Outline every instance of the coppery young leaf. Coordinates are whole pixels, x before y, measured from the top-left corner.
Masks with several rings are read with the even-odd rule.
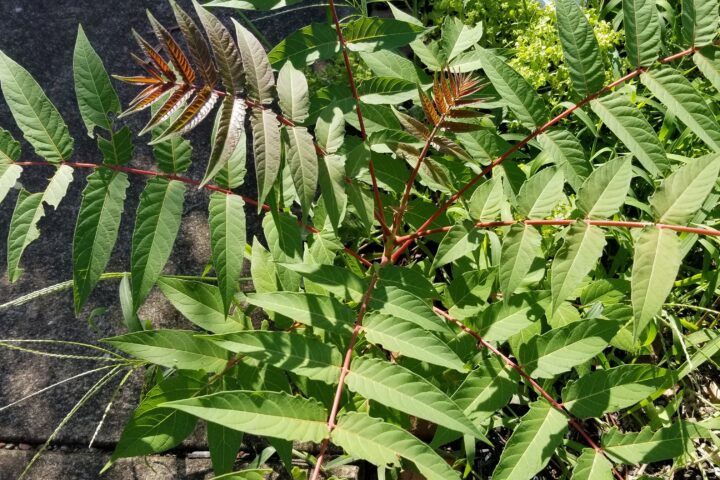
[[[152,105],[161,99],[164,94],[176,88],[175,84],[171,83],[167,83],[153,87],[152,91],[148,93],[120,115],[119,118],[138,112]]]
[[[167,63],[157,51],[133,29],[132,33],[141,49],[152,62],[155,67],[171,82],[176,82],[176,75]]]
[[[194,0],[195,9],[208,36],[220,75],[222,82],[226,89],[228,94],[234,95],[242,91],[242,87],[244,82],[244,76],[242,60],[236,44],[231,35],[224,25],[213,15]]]
[[[444,121],[442,124],[442,128],[448,131],[456,133],[476,131],[482,128],[480,125],[475,124],[458,122],[450,121]]]
[[[466,161],[471,161],[472,157],[461,147],[458,144],[446,137],[437,136],[433,138],[432,144],[435,148],[442,153],[448,154],[459,158]]]
[[[196,24],[193,20],[182,8],[177,5],[175,1],[170,1],[179,27],[185,39],[195,66],[199,71],[204,83],[213,86],[217,83],[217,71],[211,55],[209,47],[204,37]]]
[[[458,118],[477,118],[483,116],[483,113],[473,110],[464,110],[452,109],[448,114],[449,117]]]
[[[156,68],[152,62],[143,60],[140,57],[133,53],[131,53],[131,58],[151,76],[155,78],[161,82],[166,82],[163,78],[162,72]]]
[[[223,168],[237,148],[240,141],[244,138],[243,129],[246,111],[246,105],[243,99],[227,95],[223,101],[218,116],[215,139],[206,171],[201,184],[205,185]]]
[[[180,74],[186,84],[191,85],[195,82],[196,75],[189,62],[185,54],[169,32],[158,22],[148,10],[147,15],[156,36],[169,55],[173,65]]]
[[[135,105],[149,96],[157,90],[161,89],[163,86],[163,84],[152,85],[147,87],[140,92],[129,104],[130,108]]]
[[[181,108],[193,93],[193,88],[187,85],[182,85],[177,88],[163,105],[151,119],[145,127],[141,130],[140,135],[143,135],[167,119],[180,108]]]
[[[442,73],[436,77],[433,83],[433,93],[435,104],[439,112],[444,114],[448,112],[449,109],[452,104],[446,101],[446,95],[444,91],[444,80]]]
[[[177,119],[157,138],[150,143],[153,144],[166,140],[171,136],[180,135],[186,133],[194,128],[207,117],[214,107],[220,95],[210,86],[206,86],[198,92],[192,101]]]
[[[422,105],[427,118],[433,125],[437,125],[440,121],[440,117],[436,110],[434,105],[432,101],[418,84],[418,90]]]
[[[116,79],[123,82],[135,85],[157,85],[163,83],[162,80],[155,77],[134,76],[126,77],[128,76],[111,75]]]
[[[395,115],[407,132],[419,138],[424,140],[428,138],[430,134],[430,132],[426,126],[420,121],[416,119],[393,108]]]

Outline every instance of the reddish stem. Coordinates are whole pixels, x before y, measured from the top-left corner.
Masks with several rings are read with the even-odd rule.
[[[603,449],[593,440],[583,427],[570,413],[562,404],[558,402],[529,375],[524,370],[524,369],[491,344],[486,341],[476,332],[438,307],[433,307],[433,311],[440,315],[477,340],[478,344],[478,348],[484,347],[503,360],[506,364],[517,372],[545,399],[556,409],[567,416],[570,424],[585,440],[596,452],[605,456],[612,465],[614,463],[605,453]],[[622,475],[617,471],[613,465],[613,472],[619,480],[623,480]]]
[[[519,224],[542,226],[561,226],[570,225],[580,221],[590,225],[607,227],[636,228],[655,227],[661,229],[673,230],[678,232],[712,236],[720,236],[720,230],[697,227],[693,227],[650,222],[630,221],[594,220],[586,219],[577,220],[571,219],[552,219],[548,220],[540,219],[528,219],[524,220],[517,220],[486,222],[479,222],[474,224],[475,228],[482,229],[495,228]],[[448,232],[452,227],[446,226],[432,229],[428,229],[418,232],[396,238],[396,243],[401,243],[421,237],[433,234]]]
[[[356,113],[358,120],[360,133],[363,141],[368,140],[361,108],[361,104],[347,50],[347,46],[338,17],[335,5],[334,0],[329,0],[329,7],[331,12],[337,35],[341,48],[349,85],[356,104]],[[383,205],[377,181],[377,177],[372,158],[368,158],[368,167],[372,183],[376,207],[375,214],[383,230],[385,238],[390,235],[390,230],[385,220]]]
[[[86,163],[78,162],[63,162],[62,164],[75,168],[87,168],[92,169],[105,168],[116,171],[147,176],[157,177],[161,177],[195,186],[200,186],[200,182],[189,178],[167,173],[141,169],[119,165]],[[235,193],[231,190],[208,184],[204,184],[201,188],[222,193],[228,195],[235,195],[239,196],[247,203],[257,207],[258,203],[255,199]],[[24,162],[16,162],[15,165],[26,166],[45,166],[54,167],[58,165],[53,163],[38,161],[26,161]],[[368,267],[373,264],[353,250],[347,247],[343,247],[344,251],[355,258],[363,264]],[[305,229],[310,232],[315,234],[320,232],[316,228],[299,221],[298,223]],[[264,204],[260,207],[266,212],[272,210],[268,205]]]
[[[311,480],[318,480],[327,449],[329,445],[331,435],[336,426],[336,420],[339,410],[346,377],[350,370],[350,365],[352,358],[353,350],[362,327],[362,323],[373,291],[378,280],[378,274],[374,273],[371,278],[369,285],[363,297],[353,331],[351,339],[346,350],[331,410],[327,420],[328,436],[323,440],[311,478]]]
[[[515,144],[489,165],[457,192],[440,207],[418,228],[416,232],[422,232],[476,183],[513,154],[525,146],[532,140],[570,115],[575,111],[621,84],[643,73],[648,69],[641,67],[616,80],[594,93],[589,95],[576,104],[570,107],[549,121],[532,132],[519,142]],[[657,62],[665,64],[694,53],[698,50],[693,47],[659,60]],[[414,239],[410,238],[403,243],[391,256],[394,264],[401,254],[410,246]]]

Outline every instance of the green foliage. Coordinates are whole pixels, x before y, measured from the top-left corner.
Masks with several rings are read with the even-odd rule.
[[[115,78],[144,88],[122,114],[113,84],[83,30],[78,32],[73,69],[79,110],[88,135],[97,137],[101,164],[69,163],[73,143],[63,119],[27,71],[1,53],[0,88],[24,136],[46,162],[26,161],[11,134],[0,128],[0,200],[17,197],[8,229],[7,268],[11,283],[20,278],[23,252],[41,234],[38,225],[48,206],[57,208],[75,174],[91,167],[77,216],[72,248],[72,289],[78,316],[99,282],[120,277],[120,302],[127,333],[107,338],[99,361],[111,362],[109,380],[122,369],[146,368],[144,395],[124,430],[107,469],[117,459],[163,452],[180,444],[204,419],[214,472],[221,478],[259,478],[262,454],[247,471],[233,472],[244,434],[266,437],[283,463],[290,465],[294,441],[319,443],[315,480],[334,444],[354,460],[374,463],[381,478],[414,472],[430,479],[485,478],[528,479],[541,474],[577,479],[606,479],[644,463],[647,474],[677,474],[687,464],[716,468],[718,460],[705,453],[718,448],[716,408],[703,387],[717,375],[718,212],[720,63],[716,45],[718,1],[655,2],[644,0],[601,2],[442,2],[412,14],[391,4],[392,19],[369,15],[366,4],[356,5],[351,15],[294,31],[268,52],[249,24],[235,22],[232,32],[208,8],[275,9],[293,2],[214,0],[188,13],[171,3],[180,30],[174,34],[149,15],[157,43],[137,36],[141,75]],[[163,276],[180,228],[189,184],[206,192],[211,259],[200,277]],[[129,272],[106,273],[125,211],[126,192],[138,174],[148,176],[134,219]],[[194,326],[193,330],[160,329],[137,316],[154,287]],[[148,108],[147,126],[157,170],[134,168],[133,134],[122,118]],[[51,165],[55,171],[45,190],[32,193],[17,183],[37,164]],[[197,158],[189,132],[215,114],[208,158]],[[478,441],[492,446],[496,453],[490,465],[477,463]],[[202,179],[184,177],[194,161],[201,163]],[[249,175],[248,192],[257,187],[258,200],[238,194]]]

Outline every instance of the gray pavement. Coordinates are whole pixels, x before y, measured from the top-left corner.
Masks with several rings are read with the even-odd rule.
[[[132,27],[149,38],[150,32],[144,10],[149,7],[161,22],[172,27],[170,7],[165,1],[149,0],[102,1],[98,0],[0,0],[0,49],[31,72],[64,117],[75,140],[74,161],[99,163],[100,156],[93,140],[87,136],[76,105],[72,76],[72,56],[78,23],[82,24],[88,37],[104,61],[109,72],[127,74],[135,71],[128,54],[136,49],[130,33]],[[100,283],[79,319],[74,316],[71,290],[67,290],[0,313],[0,338],[27,339],[57,339],[93,343],[102,337],[123,333],[122,320],[117,299],[117,280]],[[4,257],[8,227],[17,194],[12,192],[0,208],[0,304],[26,293],[70,279],[72,234],[87,171],[76,170],[75,179],[58,210],[47,214],[40,222],[41,238],[27,248],[22,263],[26,271],[17,283],[9,285]],[[75,380],[0,412],[0,443],[39,445],[44,442],[74,404],[99,377],[95,374]],[[0,408],[51,384],[93,368],[93,363],[32,355],[0,348]],[[188,189],[183,218],[183,225],[165,273],[200,274],[209,259],[207,219],[207,193]],[[87,446],[115,385],[111,385],[81,409],[55,438],[54,445]],[[130,381],[115,403],[96,440],[101,456],[110,452],[138,399],[141,381],[138,375]],[[132,177],[118,241],[107,271],[125,271],[129,269],[130,242],[136,207],[145,179]],[[31,478],[97,478],[98,467],[105,462],[89,453],[66,457],[57,449],[39,467],[51,473],[54,464],[59,469],[56,477],[49,473]],[[322,9],[312,8],[259,21],[257,25],[274,45],[293,29],[325,18]],[[154,292],[141,311],[141,317],[152,319],[158,327],[190,327],[158,293]],[[194,146],[194,164],[188,176],[200,179],[208,153],[210,121],[190,135]],[[0,449],[0,480],[13,478],[26,454],[14,451],[10,454]],[[21,180],[27,190],[38,191],[44,189],[50,169],[27,166]],[[153,165],[144,139],[136,138],[135,166],[147,168]],[[173,476],[145,476],[133,473],[110,474],[107,478],[200,478],[172,466]],[[10,130],[18,139],[22,138],[4,102],[0,100],[0,127]],[[181,450],[188,451],[206,448],[201,433],[186,441]],[[124,105],[135,95],[136,88],[115,84]],[[89,313],[99,307],[108,307],[106,313],[95,318],[92,329],[86,321]],[[126,121],[136,133],[148,116],[141,114]],[[36,160],[31,147],[23,140],[23,160]],[[257,229],[257,218],[248,217],[248,239]],[[254,185],[248,184],[242,188],[244,194],[254,196]],[[221,9],[216,11],[226,18],[230,11]],[[161,456],[160,464],[176,462]],[[190,8],[190,1],[180,0],[182,7]],[[259,12],[249,17],[266,16]]]

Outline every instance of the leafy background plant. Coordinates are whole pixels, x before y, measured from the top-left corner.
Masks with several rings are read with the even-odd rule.
[[[717,74],[712,44],[717,30],[717,3],[687,1],[668,23],[651,2],[631,1],[598,8],[598,17],[623,14],[626,44],[616,75],[607,65],[585,11],[571,0],[555,4],[559,38],[576,106],[543,99],[503,58],[508,52],[477,47],[483,29],[446,16],[437,36],[396,8],[393,19],[353,16],[293,33],[265,56],[260,42],[243,25],[235,23],[237,46],[214,16],[196,7],[211,47],[205,47],[181,10],[175,14],[192,53],[188,59],[151,17],[156,35],[171,59],[165,61],[142,39],[147,79],[124,78],[147,87],[128,113],[156,96],[153,139],[160,175],[125,167],[127,148],[104,149],[106,165],[91,176],[81,208],[74,247],[74,296],[78,312],[101,276],[119,215],[94,204],[95,188],[116,207],[128,173],[150,176],[139,203],[131,255],[131,279],[123,279],[124,317],[130,333],[104,341],[139,360],[119,357],[111,375],[154,363],[146,395],[121,438],[113,459],[169,449],[192,430],[196,416],[210,423],[209,439],[217,474],[233,467],[224,461],[239,442],[236,430],[266,436],[286,460],[290,440],[320,442],[314,477],[322,470],[330,440],[352,456],[379,465],[379,475],[403,458],[427,478],[493,473],[493,478],[529,478],[544,469],[572,478],[619,477],[624,466],[651,463],[649,473],[662,474],[716,461],[704,453],[717,446],[712,404],[694,384],[711,372],[720,343],[715,328],[713,230],[718,170],[716,105],[707,93]],[[211,182],[210,221],[214,278],[159,278],[179,226],[185,188]],[[72,145],[65,126],[21,68],[5,57],[4,93],[29,142],[50,162],[67,159]],[[20,275],[19,258],[45,203],[56,204],[71,169],[89,166],[65,162],[44,194],[21,193],[10,227],[8,268],[11,281]],[[339,51],[353,51],[376,76],[356,85],[331,85],[310,94],[300,69],[317,60],[333,60]],[[176,133],[201,121],[215,103],[220,103],[211,154],[202,181],[185,178],[187,144]],[[155,283],[172,304],[209,336],[190,331],[154,329],[134,316]],[[85,122],[111,131],[118,148],[130,139],[101,116],[119,111],[108,87],[95,99],[78,87]],[[226,191],[242,183],[243,142],[237,136],[247,106],[260,205]],[[267,248],[256,237],[245,249],[243,201],[254,211],[267,210],[262,223]],[[477,463],[476,442],[507,443],[491,465]],[[239,293],[241,256],[250,257],[255,293]],[[416,64],[391,50],[410,45]],[[256,323],[248,316],[257,306],[270,320]],[[418,418],[438,427],[426,439]],[[12,96],[18,78],[31,95]],[[278,110],[272,110],[274,77],[277,68]],[[19,162],[4,169],[10,179],[16,166],[36,166],[37,162]],[[233,442],[214,449],[213,443],[233,433]],[[27,97],[39,100],[43,109],[23,104]],[[145,435],[148,448],[130,448]],[[153,429],[171,428],[161,438]],[[163,114],[175,110],[181,122]],[[32,113],[40,118],[22,127]],[[248,369],[261,373],[248,380]]]

